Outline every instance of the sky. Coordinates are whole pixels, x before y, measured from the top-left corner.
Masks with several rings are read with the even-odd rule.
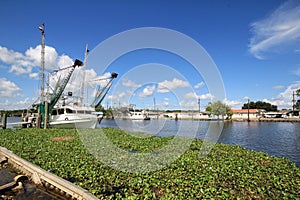
[[[160,1],[156,0],[106,1],[81,1],[77,0],[69,1],[1,0],[0,5],[0,110],[26,109],[39,97],[41,85],[41,31],[37,28],[45,22],[45,76],[49,76],[49,83],[53,88],[56,82],[64,77],[68,71],[66,70],[53,74],[53,70],[71,66],[76,59],[84,60],[85,47],[87,43],[89,51],[86,68],[76,69],[65,91],[71,91],[79,94],[83,79],[88,90],[84,93],[88,102],[92,100],[97,84],[105,85],[105,81],[94,81],[109,76],[112,71],[119,74],[103,103],[103,107],[110,106],[115,107],[133,105],[137,108],[148,109],[199,109],[198,99],[200,99],[200,109],[204,110],[208,102],[217,100],[216,88],[225,94],[222,100],[232,108],[239,109],[248,101],[264,101],[278,106],[279,109],[292,109],[292,92],[300,88],[300,1],[267,0],[263,1],[249,0],[223,0],[184,1],[170,0]]]

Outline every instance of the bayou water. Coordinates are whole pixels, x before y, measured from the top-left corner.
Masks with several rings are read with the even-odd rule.
[[[207,139],[208,131],[209,126],[214,127],[222,128],[220,134],[214,135],[216,142],[234,145],[239,145],[252,150],[265,152],[273,156],[286,157],[293,161],[300,168],[300,122],[227,122],[221,123],[217,121],[201,121],[181,120],[177,121],[173,120],[158,120],[142,121],[120,120],[109,120],[103,119],[99,127],[110,127],[124,129],[127,131],[136,131],[148,133],[163,137],[177,135],[202,139]]]

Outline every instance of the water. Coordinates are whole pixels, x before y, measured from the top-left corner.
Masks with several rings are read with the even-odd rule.
[[[222,131],[220,135],[213,135],[217,141],[216,142],[234,145],[239,145],[252,150],[265,152],[273,156],[286,157],[292,160],[300,168],[300,123],[282,122],[225,122]],[[154,134],[158,136],[169,136],[176,135],[188,137],[193,137],[203,139],[207,136],[207,132],[210,125],[213,127],[222,127],[222,123],[214,121],[201,121],[181,120],[177,121],[171,120],[158,120],[142,121],[120,120],[109,120],[103,119],[101,123],[100,127],[111,127],[123,129],[127,131],[136,131]]]

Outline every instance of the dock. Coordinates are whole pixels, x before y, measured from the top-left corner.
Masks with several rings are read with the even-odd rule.
[[[68,181],[49,172],[19,157],[7,149],[0,146],[0,153],[1,163],[6,162],[12,165],[16,170],[20,171],[23,175],[28,177],[33,183],[42,187],[48,188],[48,190],[57,192],[62,196],[69,198],[67,199],[86,200],[97,200],[98,198],[86,190]],[[4,185],[3,188],[8,186]]]

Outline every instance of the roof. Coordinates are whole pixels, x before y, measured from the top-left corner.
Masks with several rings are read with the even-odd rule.
[[[231,112],[234,113],[240,113],[238,114],[243,113],[248,113],[248,109],[236,109],[238,110],[232,109]],[[259,110],[257,109],[249,109],[249,113],[259,113]]]

